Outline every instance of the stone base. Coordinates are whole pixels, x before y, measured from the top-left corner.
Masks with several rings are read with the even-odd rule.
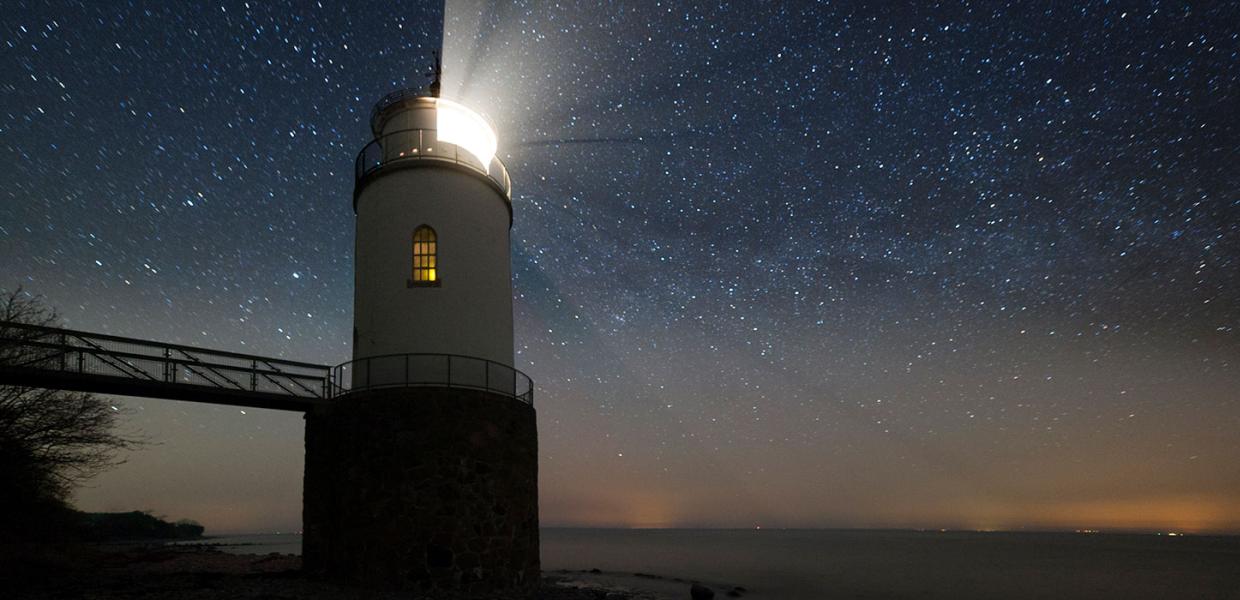
[[[303,527],[303,556],[305,569],[316,576],[377,588],[419,591],[440,598],[533,598],[540,575],[537,494],[537,438],[534,408],[517,400],[481,391],[441,388],[402,388],[360,392],[335,400],[331,406],[307,413]]]

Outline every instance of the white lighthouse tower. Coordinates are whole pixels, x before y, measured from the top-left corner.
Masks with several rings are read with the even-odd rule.
[[[478,357],[511,368],[513,359],[513,332],[509,237],[512,216],[509,179],[504,165],[495,158],[498,138],[488,122],[467,108],[444,98],[401,91],[387,96],[376,105],[370,122],[375,138],[358,157],[354,201],[357,220],[353,359],[417,353]],[[371,367],[371,377],[379,377],[377,360]],[[364,376],[357,365],[354,377]]]
[[[539,577],[537,478],[537,433],[532,380],[513,368],[513,326],[509,231],[512,221],[509,177],[496,155],[497,136],[487,120],[459,104],[438,96],[438,76],[428,93],[407,89],[387,95],[376,104],[369,121],[374,138],[357,156],[353,201],[356,229],[353,360],[332,370],[333,400],[307,413],[303,561],[306,570],[331,578],[446,598],[469,597],[528,599],[534,596]]]

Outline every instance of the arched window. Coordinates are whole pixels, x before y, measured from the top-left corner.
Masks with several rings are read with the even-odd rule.
[[[412,277],[410,284],[416,286],[433,286],[439,283],[437,264],[437,236],[434,230],[425,224],[415,229],[413,235],[412,252],[413,260]]]

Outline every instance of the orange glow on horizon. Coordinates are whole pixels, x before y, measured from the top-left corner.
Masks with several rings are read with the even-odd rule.
[[[758,522],[774,528],[850,528],[935,529],[974,531],[1012,531],[1033,530],[1215,534],[1232,534],[1240,532],[1240,500],[1207,496],[1182,496],[1063,502],[1033,506],[1018,503],[975,506],[964,509],[959,505],[900,507],[862,522],[847,514],[821,520],[811,518],[782,520],[769,515],[735,514],[720,506],[717,514],[698,507],[685,506],[672,494],[642,492],[618,496],[579,498],[572,502],[543,497],[545,526],[555,526],[635,529],[654,528],[751,528]],[[975,516],[962,519],[958,515],[965,510]],[[545,519],[552,510],[557,518]]]

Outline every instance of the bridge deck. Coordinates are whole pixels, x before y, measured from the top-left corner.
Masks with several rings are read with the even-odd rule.
[[[0,384],[179,400],[282,410],[304,411],[331,398],[334,389],[328,366],[71,330],[0,321]]]

